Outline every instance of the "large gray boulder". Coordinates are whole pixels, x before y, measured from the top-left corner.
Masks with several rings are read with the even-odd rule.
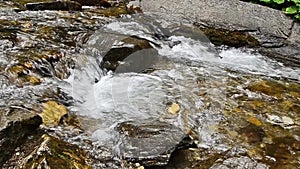
[[[246,34],[241,37],[247,37],[246,43],[238,42],[238,44],[244,44],[247,46],[259,46],[261,51],[265,54],[269,56],[294,66],[299,66],[300,52],[300,47],[299,43],[300,35],[300,29],[299,24],[292,19],[285,15],[282,11],[259,5],[240,1],[238,0],[183,0],[179,1],[175,0],[149,0],[140,2],[143,12],[152,12],[172,15],[195,24],[201,28],[212,41],[216,40],[210,37],[217,37],[210,35],[211,31],[207,32],[206,30],[211,28],[225,32],[223,37],[218,35],[218,39],[225,39],[236,35],[236,33],[232,34],[232,32],[236,32]],[[248,43],[247,41],[253,41],[248,39],[249,35],[254,38],[260,43]],[[235,43],[225,43],[225,45],[231,45],[241,47]],[[229,33],[229,37],[225,35]],[[221,41],[223,44],[224,40]]]

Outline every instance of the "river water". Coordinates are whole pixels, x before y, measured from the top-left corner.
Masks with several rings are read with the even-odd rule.
[[[0,80],[1,92],[0,105],[3,110],[20,109],[29,112],[40,112],[42,103],[52,99],[68,106],[69,115],[75,115],[79,123],[76,127],[61,124],[53,127],[42,126],[43,130],[85,150],[93,158],[92,167],[97,168],[120,168],[124,160],[141,163],[141,165],[167,165],[162,168],[298,168],[300,156],[299,148],[300,142],[300,75],[300,69],[283,64],[260,54],[255,49],[243,48],[233,48],[225,46],[214,46],[199,29],[190,23],[165,14],[160,15],[151,13],[125,15],[119,18],[108,18],[97,15],[98,8],[76,12],[58,11],[22,11],[17,13],[12,10],[14,6],[13,1],[1,1],[0,22],[1,28],[0,35]],[[103,68],[103,58],[115,48],[115,55],[123,55],[118,49],[135,47],[127,40],[129,38],[147,40],[152,47],[139,50],[126,57],[113,72]]]
[[[260,119],[257,121],[273,121],[269,117],[273,115],[277,117],[287,116],[293,118],[293,128],[299,128],[299,115],[292,117],[297,112],[293,111],[282,112],[276,111],[257,112],[256,107],[240,111],[247,101],[259,100],[267,105],[268,99],[273,100],[267,93],[259,93],[251,88],[252,84],[268,81],[284,85],[299,84],[300,76],[300,69],[287,66],[262,55],[251,49],[238,49],[226,47],[214,47],[206,37],[191,24],[183,23],[172,17],[155,15],[146,13],[123,17],[106,25],[91,36],[85,44],[77,63],[77,68],[73,70],[70,77],[66,80],[70,85],[63,86],[64,91],[74,98],[75,104],[72,108],[86,121],[83,125],[89,139],[96,145],[112,150],[113,156],[120,158],[148,158],[159,155],[164,151],[174,148],[185,135],[190,135],[199,148],[223,153],[248,143],[239,142],[240,128],[247,126],[247,121],[255,124],[251,119]],[[102,59],[111,48],[130,47],[130,44],[124,44],[122,40],[128,37],[138,37],[149,41],[153,49],[143,49],[128,56],[114,72],[107,71],[98,66]],[[117,126],[128,121],[141,125],[154,124],[158,121],[172,125],[172,128],[165,128],[161,136],[139,139],[132,141],[124,140],[116,130]],[[180,107],[176,112],[169,111],[173,104]],[[257,167],[267,168],[267,165],[256,162]],[[294,130],[292,136],[299,139],[299,135]],[[152,69],[147,73],[141,73],[142,70]],[[294,100],[296,105],[300,101]],[[154,127],[155,131],[160,130]],[[271,122],[265,126],[273,124]],[[260,128],[262,124],[257,124]]]

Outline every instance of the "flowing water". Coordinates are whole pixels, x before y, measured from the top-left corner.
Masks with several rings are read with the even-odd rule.
[[[1,1],[0,32],[0,80],[1,92],[0,105],[9,115],[10,109],[21,109],[28,112],[39,111],[40,103],[50,100],[57,100],[69,106],[70,114],[74,113],[79,122],[79,130],[69,126],[43,127],[44,130],[86,150],[94,160],[93,168],[119,168],[124,159],[147,165],[164,165],[171,161],[165,168],[269,168],[297,168],[300,164],[300,128],[300,68],[288,66],[260,54],[253,49],[218,47],[212,45],[202,32],[187,21],[182,21],[171,16],[149,13],[130,15],[125,15],[120,18],[105,18],[95,15],[98,9],[81,12],[49,11],[24,11],[17,13],[12,10],[13,1]],[[141,49],[127,56],[113,72],[103,68],[103,58],[114,49],[133,48],[133,44],[123,42],[130,37],[149,41],[152,48]],[[188,136],[187,144],[180,145]],[[7,120],[1,117],[0,122]]]
[[[282,64],[248,49],[239,49],[213,46],[205,36],[192,25],[180,22],[174,18],[166,16],[162,17],[152,14],[138,14],[131,16],[125,16],[106,25],[92,35],[84,45],[84,49],[77,61],[77,68],[73,70],[70,77],[66,80],[70,85],[63,85],[63,90],[73,97],[75,101],[73,109],[86,121],[83,125],[88,138],[92,140],[94,145],[108,148],[116,156],[120,158],[148,158],[156,156],[169,149],[173,148],[187,134],[195,140],[197,147],[221,153],[231,150],[235,147],[242,147],[249,143],[242,143],[239,135],[243,135],[242,128],[249,124],[261,126],[260,121],[273,120],[268,118],[272,115],[279,117],[285,116],[294,118],[292,126],[291,135],[299,141],[299,115],[295,115],[297,110],[282,112],[276,110],[261,112],[257,112],[257,108],[240,110],[248,102],[259,100],[266,106],[272,98],[266,92],[260,93],[250,87],[255,83],[273,83],[280,85],[299,85],[300,76],[300,68],[286,67]],[[128,56],[114,72],[106,71],[98,66],[104,56],[112,48],[124,47],[122,40],[128,37],[138,37],[150,41],[152,49],[143,49]],[[166,123],[172,125],[171,129],[166,126],[160,136],[153,136],[142,141],[138,139],[133,141],[123,137],[116,129],[120,124],[129,122],[139,126],[155,125],[165,126],[159,123]],[[293,97],[288,95],[282,97],[292,97],[293,104],[299,105],[299,97]],[[179,106],[179,110],[174,112],[170,111],[172,105]],[[266,164],[256,163],[257,167],[267,168]],[[253,158],[260,155],[254,154],[252,158],[265,161],[261,158]],[[146,73],[141,73],[141,70],[152,69]],[[160,129],[149,127],[152,132]],[[299,152],[295,154],[295,159],[299,158]],[[292,91],[298,93],[299,88]],[[130,47],[129,43],[124,46]],[[257,123],[250,119],[255,119]]]

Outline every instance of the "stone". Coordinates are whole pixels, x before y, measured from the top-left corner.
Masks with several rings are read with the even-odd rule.
[[[161,15],[172,15],[179,18],[183,21],[193,23],[198,26],[210,39],[214,43],[218,45],[227,45],[237,47],[245,46],[252,47],[262,47],[258,50],[263,54],[289,65],[299,67],[300,65],[299,61],[300,57],[299,44],[300,34],[299,23],[294,23],[294,20],[285,15],[282,11],[256,4],[249,3],[236,0],[226,0],[222,1],[216,0],[206,0],[196,1],[184,0],[180,1],[172,0],[149,0],[147,1],[141,1],[141,5],[143,12],[161,13]]]
[[[270,167],[266,165],[258,162],[246,156],[243,156],[239,157],[235,157],[229,158],[225,160],[220,164],[215,164],[209,168],[218,169],[229,169],[233,168],[242,169],[267,169]]]
[[[111,4],[106,0],[71,0],[79,3],[83,6],[98,6],[107,7],[111,7]]]
[[[148,57],[155,55],[155,50],[146,50],[144,49],[150,49],[152,48],[150,44],[147,40],[135,37],[123,37],[125,38],[119,41],[120,44],[112,47],[105,55],[102,60],[102,61],[101,65],[108,70],[117,71],[118,73],[125,72],[127,68],[129,72],[130,70],[136,72],[142,71],[145,67],[146,69],[148,67],[143,64],[145,63],[149,63],[144,60],[148,58],[150,62],[153,59]],[[126,60],[125,63],[121,64],[119,63]],[[135,53],[139,51],[142,51],[140,53]],[[131,57],[127,59],[126,58],[129,56]]]
[[[180,107],[177,103],[173,103],[169,106],[168,111],[168,113],[175,115],[180,111]]]
[[[119,134],[116,144],[115,150],[120,158],[128,161],[136,163],[137,162],[144,166],[163,165],[167,164],[171,154],[175,149],[178,144],[186,137],[186,134],[177,127],[173,125],[168,123],[155,120],[146,120],[144,121],[126,121],[118,124],[116,129]]]
[[[285,129],[289,129],[293,127],[294,123],[295,124],[293,119],[289,117],[286,116],[280,117],[276,115],[273,115],[267,114],[267,122],[271,123],[271,124],[280,126]]]
[[[82,8],[81,4],[77,3],[78,2],[68,1],[55,1],[51,2],[43,2],[31,3],[27,3],[25,6],[27,10],[37,11],[38,10],[81,10]]]
[[[8,112],[4,112],[5,109],[1,109],[0,112],[0,150],[1,154],[0,159],[0,168],[2,166],[4,162],[10,158],[13,154],[15,149],[22,144],[26,137],[31,135],[40,125],[42,122],[42,120],[36,113],[32,112],[28,112],[21,109],[16,109],[8,110]]]
[[[230,30],[251,31],[256,31],[258,30],[264,34],[267,34],[282,38],[287,38],[290,32],[292,26],[293,20],[290,19],[281,11],[262,6],[260,5],[243,2],[236,0],[223,0],[225,1],[211,0],[194,1],[186,0],[178,1],[172,0],[151,0],[147,1],[141,1],[142,8],[144,12],[161,12],[170,14],[175,15],[183,19],[187,19],[191,22],[195,22],[202,23],[206,25],[217,27],[221,27],[226,28]]]
[[[91,161],[88,157],[86,152],[81,149],[77,146],[71,144],[61,140],[57,138],[41,132],[32,137],[27,139],[18,149],[16,154],[10,159],[9,164],[8,163],[3,166],[9,168],[8,165],[12,168],[74,168],[87,169],[91,169],[91,166],[87,163]]]
[[[40,115],[42,117],[43,121],[43,125],[48,126],[57,126],[59,123],[62,117],[67,114],[67,108],[65,106],[58,103],[54,101],[49,101],[43,104],[44,108]]]

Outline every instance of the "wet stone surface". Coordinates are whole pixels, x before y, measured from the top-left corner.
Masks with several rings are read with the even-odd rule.
[[[120,123],[116,128],[119,134],[115,148],[119,156],[123,159],[127,161],[138,162],[146,166],[159,165],[163,165],[167,164],[169,157],[171,153],[183,139],[186,135],[185,133],[175,126],[168,123],[150,120],[146,120],[142,122],[135,121],[131,121]]]

